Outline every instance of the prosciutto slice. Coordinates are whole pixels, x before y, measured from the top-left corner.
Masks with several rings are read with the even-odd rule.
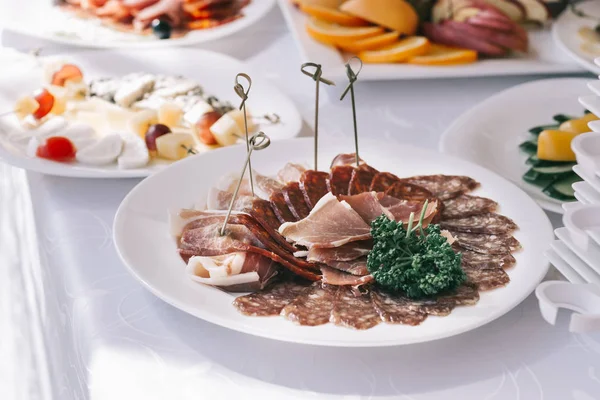
[[[355,287],[359,286],[364,285],[373,281],[374,279],[372,275],[354,275],[332,268],[325,266],[321,266],[322,278],[322,282],[334,286],[351,286]]]
[[[385,207],[380,203],[381,195],[374,192],[367,192],[351,196],[340,196],[340,200],[347,202],[351,206],[353,210],[357,212],[366,223],[370,225],[375,219],[382,215],[384,215],[390,219],[394,219],[394,215]]]
[[[289,241],[306,247],[329,248],[338,247],[348,243],[370,238],[370,227],[353,208],[344,201],[340,201],[330,193],[321,198],[315,207],[306,218],[297,222],[288,222],[281,225],[279,232]]]
[[[278,273],[277,263],[266,257],[257,254],[251,253],[236,252],[219,256],[207,257],[195,256],[190,258],[186,268],[186,272],[191,279],[197,282],[214,286],[219,287],[226,291],[233,292],[246,292],[260,290],[267,286]]]
[[[288,163],[278,172],[277,177],[279,181],[285,184],[292,182],[299,182],[301,175],[307,170],[303,165],[295,163]]]
[[[352,242],[336,248],[312,248],[308,251],[307,258],[308,261],[326,264],[332,261],[346,262],[355,260],[363,256],[366,256],[371,250],[373,246],[373,242],[369,240],[367,241],[360,241]]]

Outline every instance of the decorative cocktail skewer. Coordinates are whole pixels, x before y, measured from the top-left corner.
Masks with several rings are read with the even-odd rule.
[[[362,69],[363,64],[359,57],[354,56],[346,64],[346,71],[349,81],[348,85],[341,96],[340,100],[341,102],[350,91],[351,97],[351,101],[353,118],[355,147],[356,165],[358,167],[360,162],[358,140],[357,120],[356,115],[355,95],[354,90],[354,83],[357,79]],[[351,64],[354,59],[359,62],[359,67],[357,72],[354,72]]]
[[[319,90],[321,82],[331,86],[336,84],[334,82],[322,77],[322,66],[319,64],[310,62],[302,64],[301,68],[301,72],[306,75],[312,78],[316,83],[315,110],[315,124],[314,128],[315,132],[314,137],[314,169],[318,171],[318,147],[319,113]],[[306,69],[311,67],[315,67],[315,71],[311,72]]]
[[[238,96],[243,100],[240,106],[240,110],[243,110],[244,118],[245,137],[247,148],[247,152],[250,153],[250,148],[248,128],[247,119],[246,102],[248,98],[248,94],[250,90],[252,85],[252,81],[248,74],[243,73],[239,73],[235,79],[235,83],[234,90]],[[252,194],[254,197],[254,187],[252,169],[250,158],[248,158],[249,174],[250,185]],[[244,78],[248,82],[248,87],[246,91],[240,82],[240,78]]]
[[[261,150],[267,148],[270,144],[270,138],[266,134],[262,132],[258,132],[249,139],[248,144],[249,148],[246,159],[235,190],[232,197],[224,222],[220,230],[220,234],[221,236],[225,235],[226,227],[229,219],[241,185],[241,183],[244,177],[246,170],[249,166],[252,153],[255,150]]]

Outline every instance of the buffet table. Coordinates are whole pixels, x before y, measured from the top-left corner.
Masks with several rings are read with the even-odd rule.
[[[28,173],[0,164],[0,338],[0,384],[7,399],[89,399],[94,400],[149,399],[400,399],[404,400],[461,399],[591,400],[600,398],[600,334],[578,335],[568,334],[566,317],[561,318],[556,328],[543,321],[533,295],[505,316],[477,330],[448,339],[422,344],[391,348],[327,348],[290,344],[250,336],[213,325],[173,308],[152,295],[128,274],[115,252],[112,240],[112,221],[121,200],[140,181],[133,179],[109,180],[68,179]],[[491,78],[370,83],[356,86],[360,134],[386,142],[400,142],[435,149],[442,132],[458,115],[498,91],[539,77],[495,77]],[[303,135],[311,135],[314,89],[299,73],[301,60],[278,10],[273,10],[268,17],[242,34],[204,46],[240,58],[260,70],[295,101],[305,120]],[[351,108],[338,101],[337,92],[325,92],[321,102],[321,134],[339,139],[340,147],[353,148]],[[36,40],[5,31],[2,45],[26,51],[41,45]],[[77,51],[41,44],[44,54]],[[561,224],[559,215],[549,215],[555,225]]]

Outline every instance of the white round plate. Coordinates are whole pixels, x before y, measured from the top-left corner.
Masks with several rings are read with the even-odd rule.
[[[232,22],[210,29],[190,31],[185,37],[166,40],[159,40],[153,37],[120,32],[102,25],[96,20],[90,19],[86,20],[78,18],[53,6],[54,0],[29,0],[25,1],[6,1],[0,2],[0,24],[4,28],[24,34],[59,43],[69,45],[98,48],[141,48],[187,46],[218,39],[235,33],[255,23],[269,12],[276,0],[254,0],[243,10],[244,16]]]
[[[532,199],[511,183],[484,168],[450,156],[413,147],[371,142],[363,140],[361,144],[361,156],[375,168],[404,176],[419,174],[467,174],[483,184],[476,194],[496,199],[500,205],[500,212],[513,219],[520,227],[515,236],[523,244],[523,250],[516,253],[517,265],[508,272],[512,281],[506,287],[483,293],[477,306],[456,308],[448,317],[430,317],[418,327],[382,324],[365,331],[357,331],[328,324],[317,327],[300,327],[282,317],[263,318],[242,316],[232,305],[233,296],[217,289],[192,282],[184,273],[185,264],[178,255],[175,240],[169,236],[167,210],[190,207],[203,199],[211,185],[223,174],[240,171],[245,153],[244,148],[226,148],[181,161],[141,182],[124,199],[117,212],[114,223],[114,239],[118,253],[130,272],[154,294],[177,308],[210,322],[246,333],[284,341],[329,346],[359,347],[389,346],[429,341],[451,336],[474,329],[503,315],[521,302],[535,289],[546,273],[548,264],[542,255],[553,239],[552,227],[546,215]],[[288,161],[311,162],[313,143],[311,137],[272,143],[270,147],[253,155],[253,168],[266,174],[274,174]],[[343,148],[338,144],[323,141],[319,153],[321,165],[328,165],[337,153],[351,151],[351,142]]]
[[[574,78],[564,78],[535,81],[516,86],[496,94],[460,116],[443,134],[440,143],[440,151],[453,155],[483,166],[514,182],[529,194],[545,209],[558,213],[563,213],[562,202],[546,196],[539,187],[523,181],[522,176],[530,168],[526,163],[526,155],[520,151],[519,144],[531,137],[527,130],[535,126],[552,124],[554,114],[565,114],[577,116],[583,115],[584,109],[579,105],[578,98],[589,92],[587,85],[591,80]]]
[[[108,50],[81,52],[67,58],[72,62],[80,66],[87,79],[108,76],[119,76],[134,72],[146,72],[173,75],[182,75],[197,81],[204,87],[205,92],[237,105],[241,100],[233,90],[235,75],[240,72],[246,72],[252,77],[253,83],[248,103],[248,107],[254,115],[263,115],[267,113],[276,113],[282,118],[279,124],[261,124],[260,128],[274,140],[287,139],[298,135],[302,127],[302,118],[292,101],[266,79],[243,63],[230,57],[209,51],[185,48],[167,49],[127,50]],[[26,169],[51,175],[92,178],[120,178],[145,177],[165,167],[165,164],[150,164],[145,168],[125,170],[119,169],[116,164],[99,167],[88,166],[78,163],[60,163],[37,158],[28,157],[26,153],[26,142],[22,143],[8,141],[6,133],[18,123],[13,116],[0,120],[0,159],[12,165]],[[42,80],[41,68],[37,67],[18,74],[0,76],[0,110],[11,110],[17,98],[40,87]]]
[[[600,56],[599,54],[595,56],[582,50],[581,46],[583,42],[578,33],[579,29],[585,26],[593,27],[600,22],[585,18],[579,17],[572,12],[568,7],[553,24],[552,34],[555,41],[570,57],[584,68],[596,74],[600,74],[600,66],[594,63],[594,59]],[[600,18],[600,2],[596,1],[587,1],[577,5],[577,9],[580,9],[589,14]],[[597,47],[600,49],[600,42]]]

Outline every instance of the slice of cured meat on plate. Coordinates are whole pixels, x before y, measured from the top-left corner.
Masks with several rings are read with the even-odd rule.
[[[330,321],[336,325],[340,326],[344,326],[359,330],[363,330],[371,328],[377,325],[381,322],[381,318],[373,304],[369,295],[356,296],[350,287],[338,288],[331,313]]]
[[[442,229],[444,229],[458,232],[492,234],[508,234],[517,229],[517,225],[510,219],[504,216],[494,213],[487,213],[464,218],[448,220],[443,220],[440,224]]]
[[[423,187],[433,193],[433,195],[443,200],[450,199],[473,190],[479,186],[478,182],[469,177],[463,176],[431,175],[427,176],[417,176],[403,179],[403,181]]]
[[[354,275],[350,274],[337,269],[332,268],[325,266],[321,266],[322,278],[323,283],[328,284],[335,286],[347,286],[358,287],[364,285],[368,283],[373,282],[374,279],[372,275],[362,275],[364,276]]]
[[[335,299],[338,288],[316,282],[299,295],[291,302],[282,309],[281,314],[288,319],[300,325],[309,326],[316,326],[325,324],[329,322]]]
[[[465,194],[453,199],[448,200],[444,202],[444,209],[442,213],[442,219],[445,220],[470,217],[476,215],[490,213],[496,211],[498,205],[495,201],[486,198],[468,195]]]
[[[369,240],[365,241],[359,241],[353,242],[334,248],[312,248],[308,250],[307,259],[309,261],[326,264],[331,261],[351,261],[367,255],[371,250],[373,246],[373,242]]]
[[[462,249],[470,250],[477,253],[497,255],[500,254],[509,254],[521,248],[519,241],[513,237],[508,235],[494,235],[470,233],[458,232],[451,231],[452,236],[457,240],[453,245],[459,252]]]
[[[351,180],[354,169],[352,166],[335,166],[331,171],[329,181],[329,187],[334,196],[347,195],[349,192],[350,180]]]
[[[284,307],[292,301],[306,289],[308,285],[295,281],[285,281],[275,283],[264,290],[260,291],[244,296],[237,297],[232,304],[242,313],[249,316],[272,316],[279,315]]]
[[[306,203],[310,209],[314,208],[319,200],[330,191],[328,184],[329,184],[329,174],[325,172],[311,170],[307,170],[300,176],[300,189],[302,190]]]

